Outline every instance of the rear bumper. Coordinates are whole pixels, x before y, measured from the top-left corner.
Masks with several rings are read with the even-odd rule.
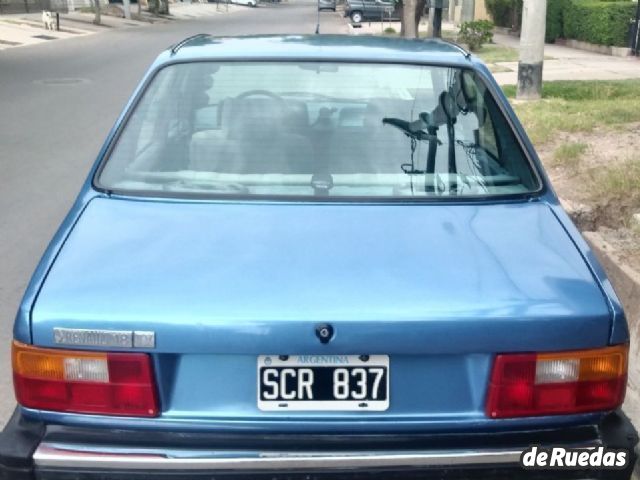
[[[111,479],[211,479],[213,473],[216,479],[343,479],[414,479],[443,478],[451,479],[492,478],[580,478],[629,479],[635,462],[635,454],[628,469],[603,471],[524,471],[518,466],[521,452],[530,445],[577,447],[584,448],[602,446],[633,451],[638,441],[637,433],[623,413],[612,413],[599,424],[558,429],[498,433],[383,435],[334,435],[278,434],[268,435],[156,432],[86,429],[47,425],[25,419],[16,412],[0,437],[0,479],[22,480]]]

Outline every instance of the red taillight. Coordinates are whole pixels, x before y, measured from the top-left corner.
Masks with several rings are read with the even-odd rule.
[[[628,345],[600,349],[568,352],[536,354],[504,354],[496,356],[488,392],[486,413],[489,417],[498,418],[566,414],[612,410],[621,405],[624,399],[627,375],[627,361]]]
[[[18,403],[28,408],[66,412],[129,416],[152,417],[158,415],[158,405],[151,361],[147,354],[111,353],[75,351],[37,348],[13,342],[13,360],[14,386]]]

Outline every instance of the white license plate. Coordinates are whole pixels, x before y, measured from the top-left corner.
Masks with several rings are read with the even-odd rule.
[[[259,356],[257,361],[258,393],[257,403],[260,410],[267,411],[384,411],[389,408],[389,357],[385,355],[358,356],[348,355],[293,355],[291,356]]]

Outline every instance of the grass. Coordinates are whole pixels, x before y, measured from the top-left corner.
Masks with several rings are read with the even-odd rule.
[[[487,65],[490,71],[494,74],[499,73],[512,72],[513,70],[504,66],[496,64],[489,64]]]
[[[636,157],[617,164],[608,166],[602,169],[595,169],[591,171],[591,186],[595,198],[613,198],[624,199],[635,206],[640,206],[640,157]]]
[[[448,30],[444,30],[440,33],[442,33],[442,37],[443,39],[448,41],[457,42],[457,33],[453,31]]]
[[[627,98],[632,98],[637,97],[640,93],[640,80],[632,80],[592,81],[561,81],[545,82],[543,86],[543,98],[560,98],[566,100],[601,100]],[[515,97],[516,87],[512,85],[503,87],[505,92],[509,97]]]
[[[473,53],[481,58],[485,62],[492,73],[512,72],[513,70],[503,65],[498,64],[502,62],[517,62],[519,59],[519,54],[518,50],[513,48],[494,44],[488,44],[481,47],[479,51]]]
[[[554,153],[552,166],[562,166],[566,168],[575,168],[579,165],[582,158],[589,148],[589,145],[581,142],[572,142],[570,143],[566,143],[557,148]]]
[[[625,147],[625,142],[631,130],[626,124],[640,122],[640,80],[624,80],[620,81],[561,81],[543,83],[543,100],[528,102],[514,102],[514,107],[533,142],[539,147],[561,134],[569,140],[556,148],[549,165],[561,168],[562,188],[558,194],[569,199],[575,198],[594,207],[596,228],[603,226],[617,229],[624,228],[635,235],[626,243],[640,247],[640,229],[636,226],[633,233],[633,214],[640,211],[640,153],[631,145]],[[599,139],[605,137],[603,141],[614,141],[620,131],[620,147],[628,152],[629,157],[620,161],[613,152],[610,158],[605,150],[596,158],[583,161],[584,155],[588,153],[591,145],[599,151],[604,149],[598,147]],[[624,246],[626,254],[640,266],[640,248],[630,249]],[[515,86],[508,86],[503,88],[508,97],[515,97]],[[571,133],[578,133],[581,140],[587,133],[588,144],[572,139]]]
[[[630,228],[640,238],[640,229],[632,216],[640,210],[640,157],[636,152],[636,156],[620,163],[604,165],[600,168],[593,168],[584,174],[579,176],[589,191],[590,203],[604,207],[607,212],[608,223],[614,222],[623,227]],[[636,255],[640,255],[640,242],[632,242],[635,247]],[[640,257],[638,257],[638,265],[640,265]]]
[[[517,62],[519,58],[519,54],[518,50],[509,47],[492,44],[488,44],[481,47],[480,50],[474,53],[482,59],[485,63],[490,64],[500,62]]]
[[[590,132],[599,127],[612,127],[622,124],[640,121],[640,80],[624,80],[620,81],[568,81],[546,82],[543,87],[543,101],[518,103],[513,106],[535,144],[547,143],[558,132]],[[515,97],[515,86],[505,86],[504,90],[507,96]]]

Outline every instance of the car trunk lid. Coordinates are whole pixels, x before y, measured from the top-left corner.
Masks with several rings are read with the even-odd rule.
[[[448,353],[547,350],[594,347],[606,343],[609,333],[609,309],[585,262],[549,208],[543,203],[492,205],[370,205],[145,202],[99,198],[90,203],[64,245],[45,282],[33,312],[33,337],[36,344],[51,345],[53,327],[156,331],[158,352],[277,353]],[[326,321],[337,326],[336,339],[327,346],[317,340],[313,326]]]
[[[339,430],[443,430],[500,426],[484,416],[484,404],[493,356],[499,352],[555,351],[606,346],[610,328],[609,309],[584,260],[547,205],[535,202],[493,205],[409,204],[246,203],[150,201],[99,198],[91,201],[66,241],[46,279],[32,313],[32,332],[35,345],[56,347],[54,328],[155,332],[155,347],[137,349],[153,353],[162,409],[160,424],[204,429]],[[384,355],[389,357],[389,406],[383,412],[260,411],[257,399],[257,356],[314,355]],[[315,333],[319,324],[330,324],[335,332],[331,341],[323,344]]]

